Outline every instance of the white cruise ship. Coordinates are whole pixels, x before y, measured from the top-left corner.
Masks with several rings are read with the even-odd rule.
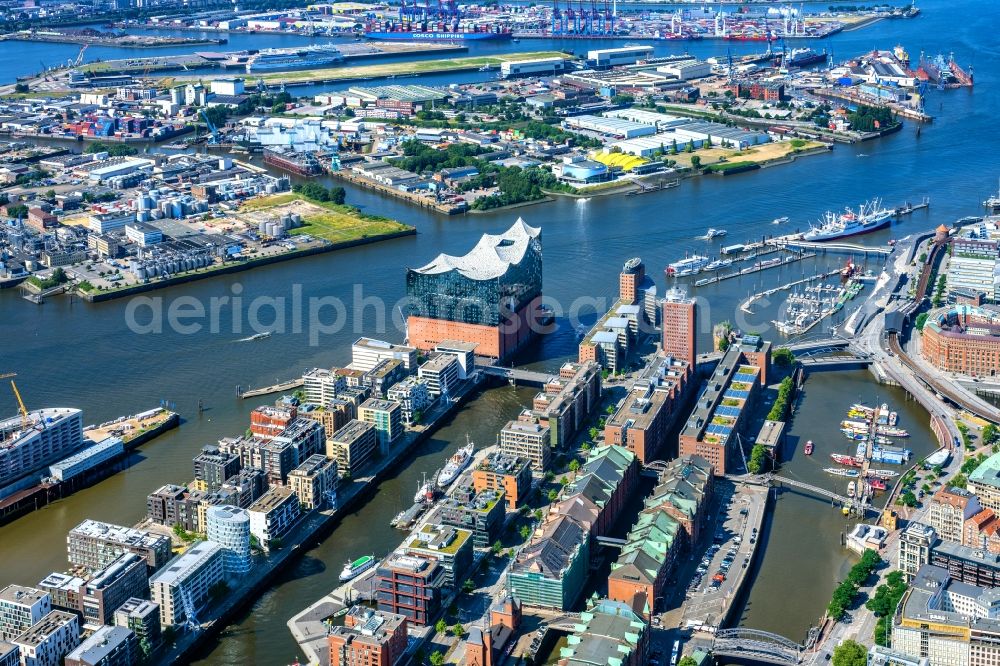
[[[263,49],[249,58],[246,64],[246,72],[251,73],[257,73],[296,70],[327,67],[345,60],[342,54],[335,44],[329,44],[290,49]]]
[[[699,272],[708,266],[711,262],[707,257],[696,254],[668,265],[667,270],[668,275],[681,276],[691,275]]]
[[[844,213],[837,214],[832,212],[825,213],[820,225],[811,227],[802,237],[805,241],[827,241],[871,232],[889,226],[895,213],[892,209],[882,208],[880,199],[874,199],[868,202],[862,203],[857,212],[847,208]]]
[[[469,465],[472,460],[474,451],[474,443],[468,442],[465,446],[459,449],[449,460],[438,476],[437,483],[440,488],[446,488],[457,479],[460,473]]]

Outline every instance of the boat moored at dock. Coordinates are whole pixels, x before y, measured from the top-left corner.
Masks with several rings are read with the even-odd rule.
[[[340,582],[347,582],[356,578],[363,573],[377,565],[378,560],[372,555],[365,555],[353,561],[347,562],[341,572],[339,578]]]

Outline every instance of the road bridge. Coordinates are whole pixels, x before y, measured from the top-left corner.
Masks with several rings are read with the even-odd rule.
[[[554,375],[550,373],[498,366],[487,366],[479,368],[484,374],[491,376],[499,377],[512,383],[541,386],[547,383]]]
[[[871,358],[852,356],[810,357],[800,359],[800,363],[803,368],[807,370],[823,370],[828,369],[832,370],[843,369],[851,367],[866,366],[873,362]]]
[[[850,341],[843,338],[830,337],[807,340],[802,340],[788,344],[776,345],[776,347],[787,348],[794,352],[797,357],[810,356],[835,352],[844,350],[849,347]],[[713,352],[700,357],[698,362],[711,362],[720,360],[724,352]]]
[[[781,665],[795,666],[801,663],[809,646],[800,644],[777,634],[756,629],[742,628],[722,629],[716,632],[713,638],[711,652],[717,658],[721,656],[759,660]]]

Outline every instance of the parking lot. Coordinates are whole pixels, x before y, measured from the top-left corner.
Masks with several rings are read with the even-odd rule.
[[[720,483],[716,490],[718,511],[714,514],[717,518],[706,525],[706,538],[692,556],[695,566],[693,571],[688,567],[678,572],[678,587],[686,588],[679,614],[676,609],[661,616],[661,626],[697,630],[703,625],[715,627],[722,621],[750,568],[753,553],[758,540],[766,503],[767,489],[753,486],[735,486],[729,483]]]

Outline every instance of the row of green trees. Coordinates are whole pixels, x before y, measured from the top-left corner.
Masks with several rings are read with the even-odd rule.
[[[877,645],[888,646],[890,637],[891,619],[907,588],[905,579],[901,571],[896,570],[889,573],[886,579],[886,583],[878,586],[873,596],[865,605],[868,610],[874,613],[878,619],[875,627],[874,638]]]
[[[835,620],[839,620],[857,597],[860,588],[883,561],[875,550],[866,549],[861,558],[849,571],[846,579],[840,583],[833,593],[831,601],[827,608],[828,615]]]
[[[784,421],[787,417],[788,411],[790,407],[794,386],[791,377],[785,377],[780,383],[777,397],[770,411],[767,416],[767,419],[777,421]]]

